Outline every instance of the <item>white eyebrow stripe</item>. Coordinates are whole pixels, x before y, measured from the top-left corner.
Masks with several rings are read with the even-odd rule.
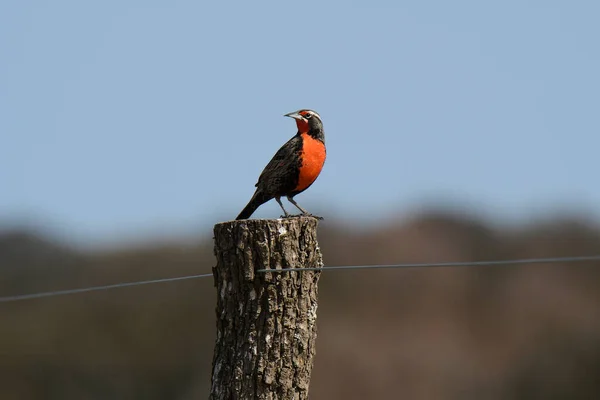
[[[320,119],[321,119],[320,115],[317,113],[311,110],[308,111],[308,112],[313,115],[316,116]]]

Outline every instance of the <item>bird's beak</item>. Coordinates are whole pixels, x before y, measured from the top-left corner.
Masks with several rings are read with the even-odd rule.
[[[292,112],[284,115],[284,116],[293,118],[297,120],[304,120],[304,117],[296,111],[297,112]]]

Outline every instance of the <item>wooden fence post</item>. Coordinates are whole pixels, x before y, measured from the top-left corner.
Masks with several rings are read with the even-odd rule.
[[[217,292],[217,334],[213,360],[212,382],[210,398],[216,400],[245,399],[262,399],[279,400],[307,399],[316,341],[317,290],[320,271],[269,273],[255,272],[260,269],[277,269],[309,267],[322,267],[322,258],[316,235],[318,221],[310,216],[277,220],[251,220],[233,221],[217,224],[214,228],[215,252],[217,263],[213,270]]]

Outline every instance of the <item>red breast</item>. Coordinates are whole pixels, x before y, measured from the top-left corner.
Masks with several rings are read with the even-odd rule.
[[[325,144],[321,141],[312,137],[312,136],[307,133],[300,133],[303,141],[301,153],[300,155],[302,162],[299,173],[299,179],[295,191],[302,191],[309,187],[316,179],[322,170],[326,157],[326,151]]]

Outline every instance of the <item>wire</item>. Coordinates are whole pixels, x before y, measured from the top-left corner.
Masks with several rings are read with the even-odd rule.
[[[273,273],[292,272],[313,271],[365,269],[416,268],[462,267],[536,264],[547,263],[574,262],[593,261],[600,261],[600,255],[595,255],[591,256],[560,257],[552,258],[540,258],[484,261],[466,262],[424,263],[382,265],[366,265],[344,266],[297,268],[271,269],[262,269],[256,271],[258,272],[269,272]],[[82,293],[151,284],[171,282],[212,277],[213,273],[203,274],[161,279],[132,282],[128,282],[102,286],[35,293],[30,294],[0,297],[0,303],[13,302],[17,301]]]
[[[536,258],[526,259],[504,260],[486,261],[464,262],[427,263],[400,264],[384,265],[369,265],[347,266],[318,267],[304,268],[265,269],[257,270],[257,272],[269,272],[274,273],[289,272],[312,271],[341,270],[364,269],[379,269],[402,268],[428,268],[451,267],[495,266],[504,265],[514,265],[533,264],[548,263],[571,262],[594,261],[600,261],[600,255],[594,255],[592,256],[558,257],[556,258]]]
[[[204,274],[178,277],[152,280],[132,282],[128,282],[109,285],[65,290],[54,291],[35,293],[30,294],[0,297],[0,303],[10,302],[33,299],[58,296],[63,295],[82,293],[95,291],[108,290],[117,288],[130,287],[150,284],[170,282],[212,277],[212,273],[208,274]]]

